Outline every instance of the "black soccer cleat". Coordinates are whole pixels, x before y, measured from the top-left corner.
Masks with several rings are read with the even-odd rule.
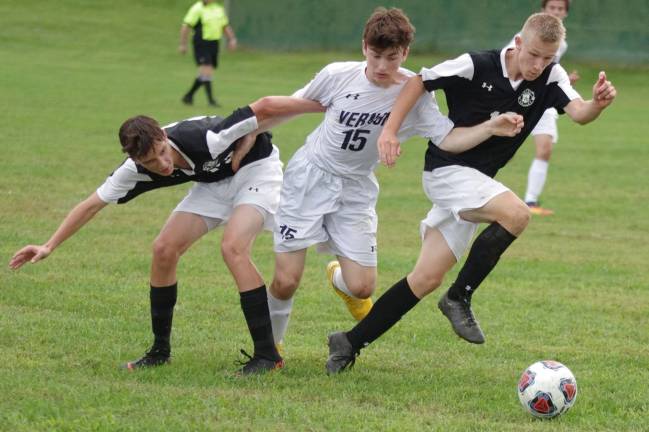
[[[284,362],[282,358],[275,360],[256,355],[250,356],[245,350],[241,349],[241,353],[249,359],[245,361],[239,361],[238,363],[244,366],[236,372],[236,375],[240,376],[259,375],[279,370],[284,367]]]
[[[160,366],[171,362],[170,352],[170,348],[158,348],[154,346],[141,358],[137,360],[126,363],[123,367],[129,371],[133,371],[137,369],[144,368]]]
[[[471,309],[471,303],[469,299],[465,299],[457,301],[448,298],[448,290],[438,303],[438,307],[443,314],[448,318],[456,334],[470,343],[481,344],[485,342],[485,338],[479,324],[475,318]]]
[[[183,104],[188,105],[193,105],[193,98],[189,95],[185,95],[181,100]]]
[[[360,351],[355,351],[344,332],[336,332],[338,333],[333,333],[328,336],[329,356],[326,363],[326,370],[328,375],[340,373],[348,368],[351,369],[355,363],[356,357],[359,355]]]
[[[221,104],[215,99],[213,99],[208,101],[208,105],[211,107],[221,107]]]

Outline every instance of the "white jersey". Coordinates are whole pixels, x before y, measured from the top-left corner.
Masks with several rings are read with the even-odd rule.
[[[336,175],[345,176],[370,175],[379,163],[377,140],[397,97],[407,80],[386,88],[378,86],[369,81],[365,74],[366,62],[339,62],[330,64],[321,70],[312,81],[293,95],[319,102],[327,108],[324,120],[307,138],[303,149],[310,161],[322,169]],[[423,94],[406,118],[398,134],[399,139],[403,141],[416,135],[428,138],[435,144],[439,144],[453,128],[453,122],[441,114],[433,95]],[[408,78],[415,74],[411,71],[401,68],[399,72]]]

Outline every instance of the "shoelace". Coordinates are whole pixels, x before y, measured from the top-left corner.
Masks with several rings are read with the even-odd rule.
[[[262,359],[275,362],[275,360],[259,355],[254,355],[252,356],[245,351],[244,349],[240,349],[240,353],[246,357],[248,359],[243,361],[239,360],[235,361],[235,364],[239,365],[244,366],[248,364],[257,359]]]
[[[475,326],[476,322],[475,318],[471,309],[471,303],[469,299],[464,299],[460,302],[462,306],[467,317],[467,324],[470,326]]]
[[[350,355],[342,355],[332,356],[332,360],[336,362],[340,361],[344,361],[345,365],[340,370],[344,370],[348,368],[350,369],[354,366],[356,358],[360,353],[360,351],[355,351]]]

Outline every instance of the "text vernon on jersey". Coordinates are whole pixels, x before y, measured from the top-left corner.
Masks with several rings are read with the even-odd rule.
[[[367,124],[372,125],[383,126],[389,116],[390,112],[382,113],[372,113],[350,112],[342,110],[340,114],[339,123],[354,128],[360,127]]]

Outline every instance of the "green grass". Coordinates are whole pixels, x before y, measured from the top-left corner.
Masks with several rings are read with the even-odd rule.
[[[237,294],[218,249],[220,231],[205,238],[186,254],[179,267],[180,295],[174,322],[174,363],[168,367],[128,375],[116,366],[141,354],[150,340],[147,285],[151,242],[187,186],[148,193],[126,206],[111,206],[42,263],[13,273],[3,266],[0,280],[0,431],[58,430],[380,430],[599,431],[648,430],[649,404],[649,277],[646,272],[649,238],[646,103],[649,97],[645,70],[606,68],[620,93],[617,102],[598,122],[582,128],[563,118],[543,203],[557,211],[551,218],[534,218],[526,233],[513,245],[476,295],[475,309],[488,339],[480,348],[458,340],[436,308],[437,292],[424,300],[391,331],[364,352],[352,372],[332,378],[324,375],[327,332],[353,326],[341,303],[326,287],[323,268],[328,258],[311,252],[287,337],[287,369],[276,375],[247,379],[233,378],[238,349],[250,345]],[[44,242],[72,206],[92,192],[122,160],[115,133],[125,117],[144,112],[166,122],[208,112],[200,94],[193,108],[178,103],[195,74],[190,59],[175,54],[177,32],[185,3],[143,1],[134,6],[125,0],[93,5],[73,0],[31,1],[0,5],[1,111],[0,256],[4,262],[23,244]],[[419,251],[418,224],[430,207],[419,185],[425,142],[415,139],[404,146],[404,154],[394,170],[380,169],[379,294],[410,270]],[[326,62],[361,58],[359,53],[268,53],[245,51],[224,54],[217,76],[217,94],[224,105],[221,115],[264,94],[288,94],[309,80]],[[565,362],[577,376],[580,391],[576,405],[566,416],[551,422],[533,420],[518,405],[515,387],[520,372],[534,361],[547,358]],[[275,138],[285,162],[319,120],[309,115],[276,129]],[[533,145],[529,142],[498,178],[522,194]],[[266,233],[256,242],[255,260],[268,281],[273,274],[272,238]],[[578,88],[587,97],[598,68],[570,64],[582,73]],[[433,64],[440,57],[420,56],[408,59],[411,69]]]

